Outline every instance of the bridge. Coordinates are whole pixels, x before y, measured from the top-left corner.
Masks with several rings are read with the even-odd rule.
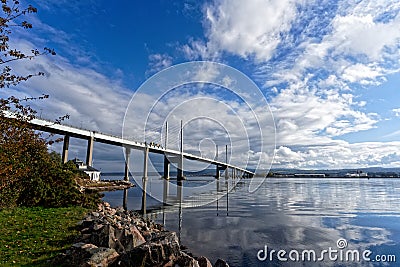
[[[130,154],[132,149],[140,150],[144,151],[143,179],[147,179],[148,161],[149,153],[164,154],[164,169],[163,176],[167,181],[170,177],[170,162],[177,163],[177,180],[184,180],[183,167],[183,159],[193,160],[206,163],[211,164],[216,166],[216,179],[220,179],[220,171],[225,169],[225,177],[229,178],[229,170],[232,170],[232,177],[238,177],[250,178],[254,176],[254,172],[248,170],[228,163],[192,154],[183,151],[183,133],[181,130],[181,142],[180,151],[171,149],[150,143],[131,140],[94,131],[79,128],[72,126],[60,124],[42,119],[36,118],[28,122],[31,128],[37,130],[64,136],[62,155],[63,164],[68,161],[68,156],[69,142],[71,137],[87,140],[86,164],[92,167],[93,157],[93,146],[94,142],[108,144],[125,148],[125,172],[124,179],[129,181],[129,162]]]

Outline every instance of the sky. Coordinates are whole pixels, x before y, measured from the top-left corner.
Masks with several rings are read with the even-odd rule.
[[[19,74],[44,71],[46,77],[34,78],[27,82],[1,92],[0,96],[15,95],[22,97],[49,94],[50,100],[33,104],[41,117],[50,118],[70,114],[68,124],[120,136],[130,131],[135,139],[151,141],[151,133],[155,131],[154,141],[161,144],[165,121],[169,121],[171,146],[176,146],[180,120],[184,121],[184,150],[215,158],[215,145],[219,146],[219,159],[224,158],[223,145],[229,144],[229,162],[263,170],[277,168],[326,169],[378,167],[400,167],[400,14],[400,2],[388,0],[333,1],[329,0],[219,0],[199,1],[189,0],[121,1],[33,0],[21,1],[23,6],[30,4],[38,8],[38,13],[27,17],[34,27],[29,30],[14,29],[10,43],[26,52],[33,48],[52,47],[57,52],[57,56],[43,56],[28,62],[14,62],[11,67]],[[210,84],[212,69],[205,69],[202,75],[207,84],[201,83],[165,88],[165,94],[145,87],[146,82],[172,66],[193,61],[212,61],[235,69],[250,79],[258,89],[257,93],[246,96],[247,85],[238,93],[223,84]],[[95,144],[94,165],[106,170],[122,169],[123,152],[110,146]],[[85,158],[85,142],[75,139],[71,144],[70,155]],[[264,106],[255,105],[261,98],[269,104]],[[62,146],[58,144],[51,148],[59,152]],[[146,104],[155,107],[149,114]]]

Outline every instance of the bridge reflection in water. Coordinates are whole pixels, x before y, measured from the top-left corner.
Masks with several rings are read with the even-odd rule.
[[[114,206],[120,206],[121,202],[124,209],[134,210],[155,221],[161,222],[168,228],[166,224],[168,214],[178,214],[177,220],[178,225],[173,227],[177,229],[179,241],[182,228],[182,214],[184,208],[190,208],[213,204],[215,207],[216,216],[222,215],[229,216],[229,196],[230,192],[234,191],[244,183],[237,179],[216,179],[213,177],[190,177],[186,180],[168,180],[157,177],[149,177],[149,179],[142,179],[143,185],[128,189],[124,189],[122,193],[122,202],[121,199],[121,191],[107,192],[105,194],[104,200],[109,202]],[[119,201],[117,196],[119,194]]]

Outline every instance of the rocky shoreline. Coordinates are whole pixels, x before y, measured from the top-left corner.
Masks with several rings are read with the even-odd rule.
[[[98,205],[97,211],[89,212],[79,224],[80,237],[72,247],[54,259],[53,264],[60,266],[127,266],[140,267],[144,266],[181,267],[225,267],[229,266],[224,260],[218,259],[214,265],[205,257],[196,257],[182,247],[179,243],[176,233],[165,230],[163,226],[143,217],[136,213],[131,211],[126,211],[120,207],[115,209],[111,207],[109,203],[104,202]]]

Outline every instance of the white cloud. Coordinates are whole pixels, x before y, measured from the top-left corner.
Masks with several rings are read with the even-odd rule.
[[[182,45],[179,49],[183,54],[184,57],[188,60],[211,60],[215,59],[219,57],[219,51],[210,51],[210,50],[205,42],[200,40],[194,40],[192,37],[188,42],[187,44]]]
[[[354,60],[358,60],[357,65],[358,69],[362,68],[367,69],[369,74],[368,78],[374,79],[390,71],[383,66],[387,57],[398,58],[399,54],[397,50],[400,38],[400,29],[398,26],[400,22],[400,15],[397,16],[399,5],[393,1],[387,1],[378,5],[375,1],[363,1],[357,4],[339,3],[337,13],[330,22],[329,30],[319,41],[314,38],[305,38],[298,48],[304,48],[303,52],[299,54],[293,69],[298,75],[302,75],[308,68],[316,69],[321,67],[339,76],[343,74],[343,69],[350,67],[354,64]],[[383,22],[377,19],[390,11],[397,15]],[[349,78],[348,73],[345,73],[345,79]],[[351,78],[354,82],[360,80]],[[310,25],[305,25],[305,27],[310,27]],[[365,10],[369,10],[368,14]]]
[[[276,163],[280,164],[285,163],[291,163],[305,160],[301,153],[297,153],[293,151],[289,148],[284,146],[280,146],[276,151],[274,162],[276,165]]]
[[[233,1],[221,0],[206,8],[206,24],[208,24],[207,34],[208,40],[207,46],[211,51],[222,50],[238,55],[244,58],[254,57],[257,61],[265,61],[271,58],[276,48],[280,43],[280,35],[289,32],[292,20],[296,17],[296,1],[287,0],[273,1],[254,0],[246,1],[237,0]]]
[[[295,148],[285,147],[279,147],[277,150],[277,155],[274,162],[274,166],[293,168],[314,169],[323,169],[328,168],[332,169],[351,168],[362,168],[375,166],[380,167],[400,167],[400,153],[398,152],[400,148],[400,142],[387,142],[389,143],[374,142],[356,143],[352,144],[342,141],[339,144],[333,145],[316,146],[312,147],[303,146]]]
[[[149,56],[149,69],[147,72],[148,76],[150,74],[153,74],[162,70],[172,65],[172,57],[166,54],[152,54],[150,55]]]
[[[367,65],[359,63],[350,66],[344,69],[342,76],[343,79],[352,83],[359,82],[357,83],[367,84],[379,77],[383,76],[383,72],[382,68],[375,66],[371,65]]]
[[[196,154],[215,154],[215,144],[220,146],[219,157],[225,159],[224,149],[227,144],[229,148],[229,161],[240,166],[260,167],[264,169],[269,167],[273,156],[274,146],[274,132],[272,128],[273,122],[269,113],[263,108],[252,110],[242,101],[224,99],[227,95],[221,95],[219,90],[201,85],[197,86],[191,84],[172,89],[161,96],[140,94],[131,102],[125,119],[124,132],[135,133],[139,140],[145,139],[149,142],[164,144],[163,134],[165,122],[168,121],[169,129],[168,148],[179,150],[179,127],[181,119],[184,124],[184,151]],[[146,134],[142,131],[146,127]],[[151,111],[146,107],[151,106]]]
[[[270,87],[274,94],[270,98],[270,104],[277,124],[277,161],[293,166],[306,166],[309,160],[311,166],[336,166],[355,165],[346,155],[351,155],[357,147],[337,139],[345,134],[368,130],[376,127],[381,118],[379,114],[368,112],[368,100],[358,100],[360,86],[374,86],[385,82],[387,75],[398,71],[400,55],[399,51],[400,37],[400,3],[396,1],[377,1],[339,2],[333,6],[330,1],[225,1],[221,0],[207,6],[205,14],[205,32],[207,40],[203,42],[196,42],[196,49],[189,43],[188,55],[210,54],[222,56],[225,51],[241,58],[253,60],[257,80],[263,84],[267,95]],[[296,151],[290,149],[299,145],[303,147],[316,146],[324,152],[324,162],[315,158],[315,153],[320,154],[315,148],[295,155]],[[379,162],[374,155],[368,153],[368,157],[360,157],[372,164]],[[377,145],[376,149],[384,155],[390,153]],[[340,147],[343,143],[345,150],[335,149],[326,149],[323,147]],[[397,114],[399,110],[392,110]],[[360,148],[366,144],[359,144]]]
[[[130,94],[129,90],[125,88],[116,80],[111,80],[107,77],[89,68],[81,67],[70,62],[67,58],[58,55],[56,56],[44,56],[38,57],[31,61],[16,61],[11,64],[14,72],[24,75],[41,71],[47,74],[45,77],[35,77],[26,82],[19,84],[16,88],[11,88],[2,95],[18,94],[20,96],[36,97],[45,94],[49,94],[50,98],[44,101],[32,102],[32,104],[37,110],[41,112],[43,117],[50,119],[54,119],[67,113],[72,117],[67,122],[77,126],[81,126],[95,130],[100,130],[106,132],[121,133],[121,124],[123,120],[124,108],[127,104],[128,98]],[[18,46],[22,51],[28,51],[35,46],[31,43],[19,39]]]
[[[394,113],[396,117],[400,117],[400,108],[397,108],[392,110]]]
[[[344,16],[339,15],[332,21],[334,29],[331,36],[335,46],[335,50],[334,54],[340,54],[344,53],[356,56],[360,54],[364,55],[374,61],[378,61],[382,59],[383,54],[382,54],[385,47],[392,47],[397,45],[400,37],[400,29],[398,26],[400,22],[400,16],[398,16],[392,21],[388,23],[380,22],[376,22],[374,17],[371,13],[366,15],[358,14],[354,10],[352,14],[348,14]]]

